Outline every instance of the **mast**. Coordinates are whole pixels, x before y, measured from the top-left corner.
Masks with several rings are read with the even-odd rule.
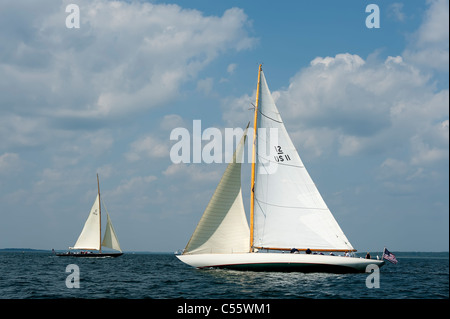
[[[101,232],[101,201],[100,194],[99,181],[98,172],[97,174],[97,180],[98,188],[99,206],[99,241],[100,245],[99,250],[101,254],[101,245],[102,241]]]
[[[254,230],[253,232],[254,226],[254,197],[255,175],[256,149],[257,127],[257,114],[258,110],[259,98],[260,85],[262,65],[260,63],[258,73],[258,81],[257,86],[256,97],[254,117],[254,131],[253,138],[252,159],[251,182],[251,191],[250,214],[250,252],[253,252],[253,236]]]

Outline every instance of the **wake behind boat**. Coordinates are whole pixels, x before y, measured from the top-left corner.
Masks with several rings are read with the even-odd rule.
[[[325,203],[299,156],[286,130],[279,112],[273,100],[260,65],[259,67],[254,119],[254,126],[251,181],[250,224],[248,224],[243,204],[241,186],[241,162],[248,126],[233,156],[233,160],[228,166],[199,223],[182,254],[176,256],[182,261],[196,268],[223,268],[243,270],[272,271],[335,272],[365,272],[368,265],[382,266],[385,261],[333,255],[344,253],[348,254],[356,251],[350,243]],[[276,145],[272,144],[273,134],[276,134]],[[294,253],[281,253],[290,251]]]
[[[123,255],[123,254],[109,215],[107,211],[106,212],[107,220],[105,233],[102,241],[101,238],[101,205],[99,181],[98,175],[97,173],[98,194],[80,235],[74,247],[69,247],[69,251],[64,253],[56,253],[55,256],[66,257],[117,257]],[[103,252],[102,247],[110,248],[120,252]]]

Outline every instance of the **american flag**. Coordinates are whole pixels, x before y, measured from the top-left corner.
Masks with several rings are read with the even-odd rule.
[[[398,261],[397,260],[395,256],[395,255],[388,251],[388,249],[384,248],[383,254],[382,258],[385,259],[394,264],[397,264]]]

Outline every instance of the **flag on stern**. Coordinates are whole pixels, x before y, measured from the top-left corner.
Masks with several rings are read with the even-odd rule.
[[[382,259],[388,260],[390,262],[394,264],[397,264],[398,261],[397,260],[395,256],[395,255],[388,251],[388,249],[384,248]]]

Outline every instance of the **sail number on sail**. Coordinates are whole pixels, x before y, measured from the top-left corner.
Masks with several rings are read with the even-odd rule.
[[[276,154],[274,156],[275,160],[278,162],[290,161],[291,159],[289,155],[284,153],[281,147],[282,146],[274,146]]]

